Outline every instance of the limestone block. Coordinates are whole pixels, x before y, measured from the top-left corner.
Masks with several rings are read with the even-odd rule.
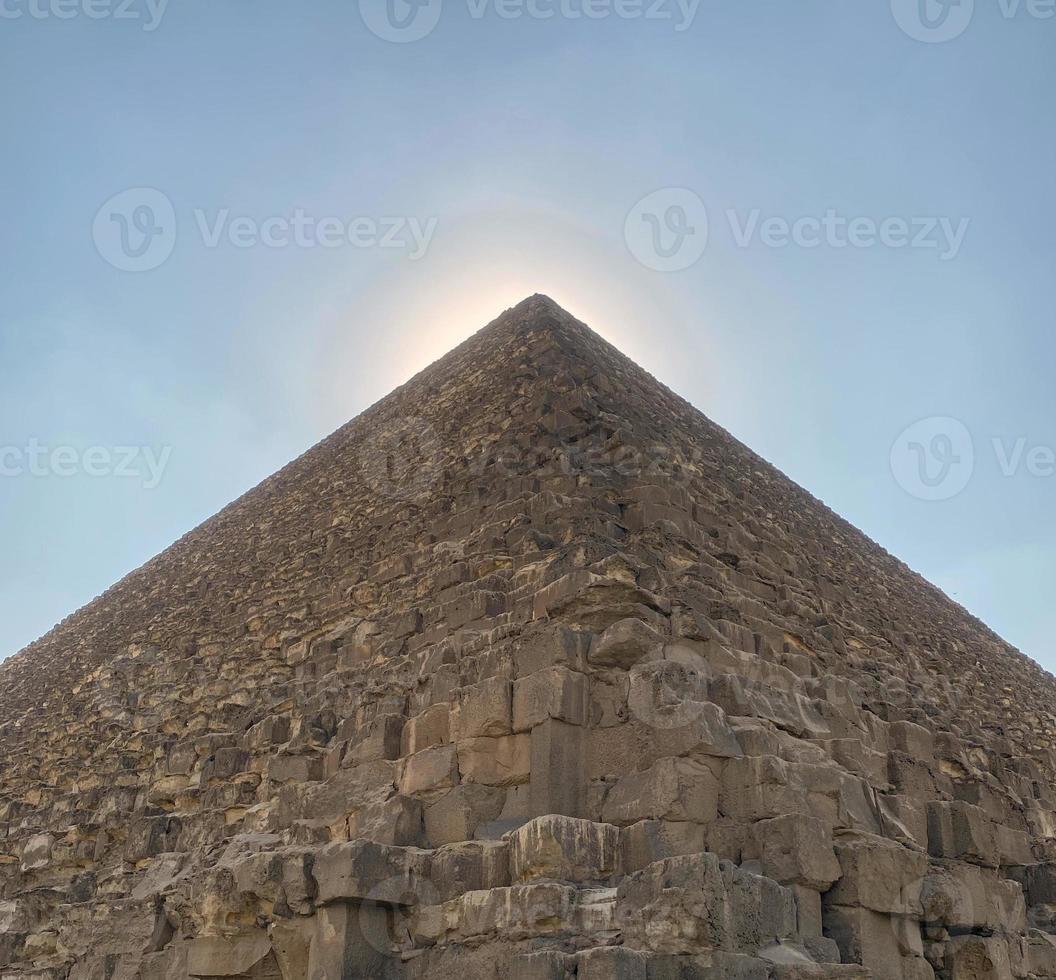
[[[1022,831],[1018,831],[999,823],[993,823],[992,828],[997,849],[997,857],[999,865],[1003,867],[1017,866],[1022,867],[1032,865],[1035,861],[1030,834]]]
[[[530,759],[529,814],[539,816],[552,813],[576,817],[585,816],[585,729],[553,718],[532,729],[530,737]]]
[[[479,827],[499,818],[505,805],[507,792],[504,788],[488,786],[477,783],[465,783],[455,787],[425,808],[424,814],[425,834],[430,846],[435,847],[472,839]]]
[[[22,871],[26,872],[43,869],[51,863],[53,850],[55,843],[55,839],[50,833],[32,835],[27,841],[23,849],[20,866]]]
[[[610,946],[584,950],[574,956],[577,980],[647,980],[647,956],[639,951]]]
[[[640,619],[626,618],[612,624],[592,644],[588,657],[590,662],[596,666],[628,669],[641,661],[659,658],[662,654],[663,638],[654,627]]]
[[[536,883],[466,893],[458,901],[458,918],[457,937],[463,939],[493,935],[512,940],[524,939],[572,930],[576,922],[576,891],[573,887],[549,883]]]
[[[917,980],[931,975],[931,969],[914,946],[920,946],[920,932],[916,923],[889,916],[863,907],[834,906],[826,905],[824,912],[825,934],[837,942],[843,962],[859,964],[867,969],[872,980]],[[911,938],[916,931],[916,944]]]
[[[269,924],[268,935],[283,980],[294,980],[308,977],[309,950],[314,926],[312,919],[278,919]]]
[[[888,730],[891,747],[905,753],[917,760],[930,764],[934,762],[935,750],[935,739],[933,733],[924,727],[908,721],[898,721],[890,724]]]
[[[563,666],[576,671],[586,670],[586,653],[591,644],[592,636],[590,632],[573,630],[559,624],[553,624],[541,630],[520,638],[514,650],[514,660],[517,677],[523,677],[532,674],[551,666]]]
[[[655,732],[657,741],[668,748],[665,754],[687,754],[697,756],[734,757],[743,755],[742,748],[722,708],[709,699],[706,680],[694,666],[675,661],[661,660],[637,665],[630,673],[628,708],[632,719]]]
[[[189,976],[187,964],[187,958],[190,944],[186,942],[173,942],[162,951],[145,954],[142,958],[139,965],[139,975],[135,980],[185,980]]]
[[[346,980],[353,977],[369,977],[379,980],[396,976],[385,908],[370,904],[340,903],[320,909],[314,918],[314,931],[310,942],[306,980]]]
[[[436,893],[436,901],[446,901],[468,892],[511,886],[509,844],[504,841],[470,841],[442,847],[435,852],[430,863],[430,881]]]
[[[280,745],[289,740],[291,733],[290,721],[289,717],[282,715],[271,715],[253,725],[247,732],[245,738],[245,745],[252,750],[260,750],[275,745]]]
[[[1056,977],[1056,936],[1039,932],[1033,932],[1028,940],[1027,961],[1028,973],[1042,977]]]
[[[951,937],[946,956],[950,980],[1006,980],[1013,975],[1010,961],[1008,944],[1004,938],[969,935]]]
[[[779,728],[799,737],[814,738],[824,738],[832,734],[826,721],[809,698],[795,691],[783,691],[757,680],[743,678],[735,674],[720,674],[712,679],[709,686],[710,697],[730,716],[749,716],[769,720]]]
[[[445,791],[459,783],[459,761],[454,745],[444,745],[423,750],[408,757],[401,764],[399,779],[399,788],[401,793],[408,796],[420,796],[426,799],[436,799]]]
[[[961,801],[932,801],[927,804],[929,853],[936,857],[952,858],[989,867],[996,867],[999,861],[997,844],[991,820],[982,809]]]
[[[928,841],[926,802],[912,800],[908,797],[891,794],[877,794],[877,800],[880,810],[880,825],[883,835],[906,845],[927,849]]]
[[[706,829],[703,825],[685,821],[643,820],[621,829],[620,835],[621,860],[619,865],[623,874],[639,870],[656,861],[666,858],[695,853],[706,850]]]
[[[525,732],[552,718],[575,725],[583,725],[587,722],[588,684],[586,676],[561,666],[553,666],[518,679],[513,686],[513,731]]]
[[[571,957],[567,954],[554,950],[542,950],[544,951],[515,954],[511,961],[510,980],[563,980],[572,973]]]
[[[558,815],[548,815],[533,819],[509,835],[511,876],[514,882],[523,883],[542,878],[581,883],[602,881],[615,873],[618,868],[620,831],[616,826]]]
[[[857,738],[840,738],[825,741],[822,743],[834,761],[847,770],[865,779],[873,786],[879,788],[886,788],[888,784],[887,761],[886,753],[877,751]]]
[[[201,775],[201,785],[205,786],[211,782],[229,780],[246,769],[249,762],[249,753],[240,747],[226,746],[217,749],[203,763]]]
[[[793,937],[796,927],[795,903],[790,891],[769,879],[749,873],[706,853],[666,859],[625,877],[617,888],[617,913],[627,945],[667,953],[689,953],[712,949],[749,953],[778,940]]]
[[[407,720],[401,734],[401,756],[412,755],[425,749],[445,744],[451,741],[450,734],[450,708],[448,704],[435,704],[418,715]]]
[[[329,825],[346,819],[351,808],[386,801],[396,790],[395,784],[399,776],[399,763],[387,760],[378,761],[341,769],[323,782],[295,783],[281,787],[275,809],[275,818],[279,826],[288,826],[297,821],[311,821]]]
[[[249,973],[252,968],[271,952],[271,943],[266,932],[262,930],[255,930],[250,933],[234,937],[204,936],[192,940],[188,948],[187,969],[190,976],[207,977],[236,977]]]
[[[901,751],[892,749],[887,754],[887,770],[888,782],[897,793],[917,799],[932,800],[940,796],[934,772],[928,763]]]
[[[509,679],[503,676],[497,676],[460,689],[455,694],[455,702],[451,710],[452,737],[458,740],[509,735],[512,730],[512,686]]]
[[[873,980],[873,974],[864,967],[852,964],[821,963],[807,964],[774,964],[771,975],[773,980]]]
[[[650,954],[647,961],[647,980],[770,980],[774,966],[765,960],[746,955],[715,950],[697,955]]]
[[[630,773],[619,780],[608,793],[603,808],[603,817],[606,822],[624,826],[646,819],[665,819],[709,824],[717,817],[720,784],[708,767],[692,759],[662,759],[644,771]]]
[[[315,754],[290,754],[284,753],[270,757],[268,762],[267,775],[269,780],[276,783],[302,783],[324,779],[325,771],[324,759],[320,756]]]
[[[798,884],[789,885],[796,902],[797,920],[797,937],[802,941],[809,938],[821,937],[823,932],[823,918],[821,894],[815,890],[806,886]]]
[[[723,814],[744,821],[762,820],[790,813],[811,813],[806,793],[801,787],[790,784],[790,771],[787,763],[773,756],[751,756],[730,760],[725,766],[722,777],[720,809]]]
[[[365,725],[359,727],[352,733],[350,744],[345,755],[344,765],[357,765],[377,760],[393,760],[401,757],[401,747],[402,733],[405,721],[402,715],[384,714],[375,718]]]
[[[416,846],[423,843],[423,806],[421,801],[409,796],[397,795],[387,800],[369,804],[356,810],[348,817],[347,824],[349,840],[360,838],[385,844],[401,846]]]
[[[180,819],[175,817],[141,817],[132,821],[129,827],[124,850],[124,858],[132,863],[167,852],[179,850],[177,844],[182,826]]]
[[[333,842],[319,849],[313,868],[318,890],[317,901],[322,904],[343,900],[365,900],[394,905],[416,904],[419,892],[428,894],[429,868],[428,854],[411,848],[392,847],[365,841]]]
[[[998,872],[970,865],[952,862],[942,865],[932,865],[922,884],[922,917],[926,922],[939,924],[951,930],[973,929],[1017,933],[1027,931],[1026,906],[1022,888],[1018,882],[1001,877]]]
[[[466,739],[457,743],[458,769],[466,782],[502,787],[516,785],[527,781],[531,770],[531,739],[526,733],[500,737],[486,737]]]
[[[928,857],[921,852],[911,850],[885,838],[859,833],[843,833],[835,840],[835,848],[842,874],[839,880],[825,896],[825,903],[833,905],[860,906],[880,913],[919,915],[921,910],[921,891],[923,880],[928,870]]]
[[[834,851],[829,827],[816,818],[799,814],[791,814],[754,823],[752,827],[752,839],[755,845],[752,856],[757,856],[763,874],[785,885],[804,885],[819,892],[827,889],[843,873]]]
[[[1051,904],[1056,904],[1056,862],[1043,862],[1026,867],[1024,879],[1028,905]]]

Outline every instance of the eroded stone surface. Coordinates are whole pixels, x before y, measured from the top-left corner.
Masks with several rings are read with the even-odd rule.
[[[0,975],[6,980],[186,980],[190,977],[516,980],[963,980],[1056,976],[1056,687],[1049,676],[545,298],[533,296],[0,667]]]

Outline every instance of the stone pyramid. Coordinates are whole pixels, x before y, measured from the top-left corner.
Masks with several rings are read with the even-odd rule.
[[[1053,678],[546,298],[532,296],[0,667],[0,977],[4,980],[180,980],[195,978],[442,980],[798,980],[805,977],[928,980],[1056,976],[1056,725]]]

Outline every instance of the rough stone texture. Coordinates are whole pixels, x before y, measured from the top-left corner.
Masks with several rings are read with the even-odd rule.
[[[200,978],[436,980],[724,980],[1056,978],[1056,688],[1051,677],[544,297],[521,304],[0,667],[0,975],[5,980],[182,980]]]

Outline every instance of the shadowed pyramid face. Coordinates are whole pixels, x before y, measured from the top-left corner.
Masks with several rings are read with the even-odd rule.
[[[0,668],[0,809],[7,835],[0,853],[0,959],[5,978],[368,977],[439,978],[862,977],[905,979],[1053,975],[1051,946],[1026,921],[1044,930],[1055,894],[1052,678],[545,297],[533,295]]]

